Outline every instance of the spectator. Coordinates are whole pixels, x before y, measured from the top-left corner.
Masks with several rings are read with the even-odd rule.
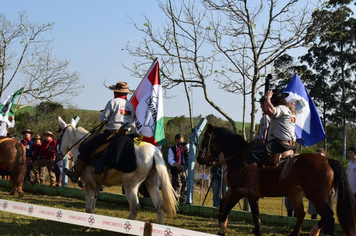
[[[175,145],[170,148],[168,152],[168,161],[171,166],[172,185],[180,202],[186,202],[187,181],[188,169],[187,171],[188,162],[189,144],[184,142],[184,138],[182,134],[179,133],[175,135]]]
[[[213,193],[213,206],[218,208],[220,204],[221,197],[225,195],[227,188],[227,187],[223,179],[223,169],[222,165],[215,165],[211,170],[211,177]]]
[[[267,115],[266,114],[264,104],[265,99],[263,96],[259,101],[262,112],[262,116],[260,120],[260,123],[257,134],[251,141],[253,141],[257,143],[264,143],[266,142],[268,130],[270,122],[270,117]]]
[[[30,129],[26,129],[22,131],[21,134],[24,135],[24,140],[23,138],[20,142],[25,146],[26,150],[26,155],[27,173],[25,179],[25,181],[30,182],[31,180],[31,174],[30,174],[32,169],[33,155],[33,146],[34,142],[31,137],[33,133]]]
[[[350,160],[348,164],[348,172],[347,170],[349,180],[351,184],[352,190],[354,194],[355,200],[356,198],[356,147],[351,147],[348,149],[348,153]]]
[[[27,166],[28,175],[32,176],[31,175],[31,172],[33,172],[34,166],[34,164],[38,158],[39,153],[41,148],[42,142],[41,144],[41,139],[40,135],[37,135],[32,139],[34,143],[33,146],[33,153],[32,162],[29,164]],[[34,182],[34,179],[30,180],[33,182]],[[42,168],[41,169],[42,171]]]
[[[309,201],[308,210],[308,214],[311,214],[311,219],[317,219],[318,212],[317,211],[314,205]],[[326,152],[325,151],[323,148],[318,148],[320,149],[317,149],[316,153],[322,156],[326,156]]]
[[[40,182],[39,177],[38,168],[45,166],[50,176],[50,186],[55,186],[56,177],[52,170],[53,170],[55,157],[56,153],[56,140],[53,139],[54,136],[52,132],[48,131],[47,131],[43,133],[45,137],[38,155],[38,159],[35,161],[33,170],[35,175],[35,183],[39,183]]]

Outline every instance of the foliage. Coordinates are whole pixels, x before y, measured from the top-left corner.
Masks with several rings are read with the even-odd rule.
[[[53,29],[54,23],[52,22],[42,24],[28,20],[25,12],[19,12],[17,20],[12,21],[7,19],[5,14],[0,13],[0,98],[13,82],[19,83],[18,78],[22,78],[23,85],[26,85],[22,100],[27,102],[22,106],[28,106],[38,101],[51,101],[56,100],[64,104],[68,104],[69,99],[79,93],[81,89],[79,82],[79,72],[68,72],[69,60],[58,60],[52,53],[52,49],[50,45],[51,40],[47,40],[41,37],[49,31]],[[14,91],[7,91],[9,93]]]

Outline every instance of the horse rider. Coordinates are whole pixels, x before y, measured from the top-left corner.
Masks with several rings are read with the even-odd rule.
[[[7,128],[14,128],[15,124],[15,122],[14,115],[11,116],[11,123],[8,118],[8,114],[7,111],[4,115],[0,114],[0,138],[3,137],[7,137]]]
[[[88,141],[83,143],[82,147],[80,149],[80,153],[76,164],[72,170],[66,170],[66,175],[70,178],[73,183],[77,182],[85,167],[90,164],[91,160],[91,156],[94,151],[99,147],[104,144],[111,142],[111,137],[116,134],[128,133],[131,128],[135,119],[135,109],[131,102],[127,101],[127,94],[133,93],[129,89],[126,82],[119,82],[114,85],[109,86],[110,90],[114,91],[114,98],[108,101],[105,108],[102,112],[100,116],[100,122],[106,124],[104,132],[92,138]]]
[[[295,133],[295,116],[294,107],[287,102],[285,98],[290,94],[286,93],[283,93],[278,89],[273,89],[272,91],[268,91],[265,97],[264,106],[266,114],[270,117],[270,125],[268,131],[267,142],[253,149],[248,155],[248,165],[249,171],[248,184],[243,188],[236,189],[242,194],[246,196],[262,197],[260,193],[258,185],[259,177],[259,167],[258,163],[266,159],[272,154],[281,153],[288,150],[295,150],[295,142],[296,138]]]

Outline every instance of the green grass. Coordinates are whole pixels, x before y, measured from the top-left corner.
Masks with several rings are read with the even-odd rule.
[[[15,214],[7,212],[1,212],[1,219],[0,223],[1,235],[34,235],[38,236],[47,235],[84,235],[81,231],[81,226],[72,225],[25,216]],[[85,203],[84,200],[57,196],[51,196],[27,192],[24,197],[20,199],[16,197],[8,195],[9,187],[1,187],[0,188],[0,198],[9,200],[29,203],[39,205],[84,212]],[[217,212],[209,217],[204,217],[195,215],[179,214],[172,219],[166,218],[164,223],[170,226],[214,234],[218,231]],[[127,218],[129,213],[128,204],[111,203],[98,201],[94,214],[123,218]],[[233,235],[246,236],[251,234],[253,227],[250,216],[243,220],[230,216],[228,224],[227,235]],[[281,215],[282,198],[265,198],[260,200],[261,214],[270,214]],[[288,235],[293,230],[290,225],[286,226],[282,224],[261,222],[263,223],[263,235],[270,235],[277,236]],[[136,220],[157,222],[157,217],[154,209],[147,207],[140,210]],[[102,230],[94,229],[86,235],[114,235],[114,233]],[[198,205],[200,200],[204,199],[205,191],[201,198],[197,188],[194,194],[194,203]],[[105,192],[121,193],[121,187],[104,188]],[[212,206],[212,194],[209,192],[205,206]],[[301,235],[304,236],[309,235],[309,229],[305,228]],[[282,215],[286,216],[285,207],[283,207]],[[239,210],[241,208],[237,205],[235,209]],[[307,207],[307,200],[305,200],[306,205]]]

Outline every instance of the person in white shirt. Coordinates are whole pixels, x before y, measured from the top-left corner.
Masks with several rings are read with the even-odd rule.
[[[179,133],[175,135],[175,145],[170,148],[168,152],[168,161],[171,166],[172,184],[173,187],[176,192],[178,198],[180,202],[186,202],[187,181],[188,173],[187,166],[188,168],[188,163],[189,143],[184,143],[184,138],[182,134]]]
[[[266,159],[271,155],[277,153],[282,153],[288,150],[295,150],[295,142],[296,138],[294,130],[295,130],[295,116],[294,107],[290,105],[285,99],[289,94],[287,93],[283,93],[278,89],[274,89],[267,92],[264,103],[265,112],[270,118],[270,124],[268,129],[267,142],[251,150],[248,155],[248,159],[249,175],[248,179],[249,181],[244,188],[238,188],[237,191],[245,196],[262,197],[260,193],[258,185],[259,173],[259,163]]]
[[[124,134],[128,133],[135,119],[135,110],[133,104],[127,100],[127,94],[132,93],[129,89],[126,82],[119,82],[114,85],[109,86],[109,89],[114,91],[114,98],[109,101],[100,116],[100,122],[105,124],[105,128],[104,132],[94,137],[87,142],[83,143],[78,156],[78,160],[73,170],[66,170],[66,175],[70,178],[73,183],[77,182],[85,167],[90,164],[91,160],[91,155],[97,148],[106,143],[111,142],[110,136],[111,137],[116,134]]]
[[[6,112],[4,116],[0,114],[0,137],[7,137],[7,128],[14,128],[15,124],[14,114],[12,117],[11,115],[11,123],[8,118],[7,114]]]
[[[348,172],[347,170],[349,180],[352,188],[352,190],[354,194],[355,200],[356,198],[356,147],[350,147],[348,150],[348,155],[350,159],[350,160],[348,164]]]

